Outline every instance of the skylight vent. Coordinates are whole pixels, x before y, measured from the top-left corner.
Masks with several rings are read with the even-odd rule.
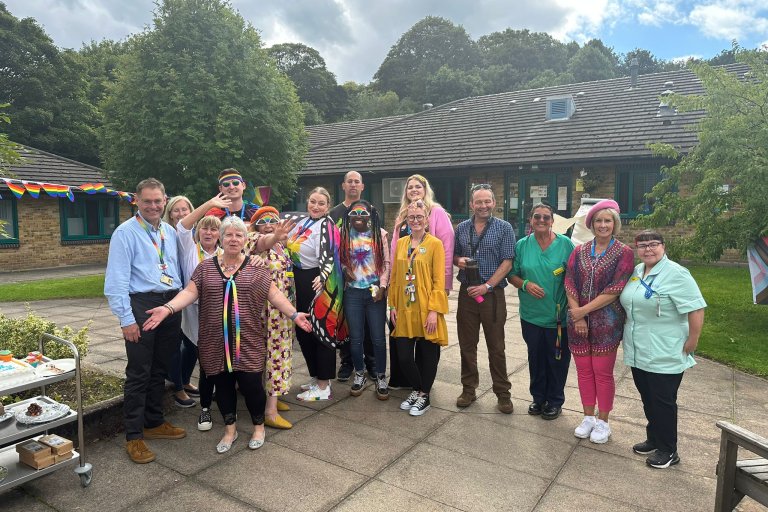
[[[555,96],[546,98],[547,105],[546,116],[546,120],[566,120],[571,118],[576,111],[575,102],[572,95],[567,95],[565,96]]]

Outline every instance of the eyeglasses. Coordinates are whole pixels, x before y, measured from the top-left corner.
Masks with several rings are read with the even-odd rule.
[[[409,215],[411,216],[407,216],[408,223],[409,222],[420,222],[424,221],[426,217],[423,215]]]
[[[370,217],[370,213],[366,210],[361,209],[358,209],[348,212],[348,216],[351,217],[366,217],[364,218]]]
[[[489,184],[476,184],[471,187],[471,192],[473,192],[477,190],[491,190],[491,185]]]
[[[664,243],[656,241],[654,242],[644,243],[640,243],[636,244],[636,248],[640,251],[643,251],[649,249],[655,250],[656,249]]]
[[[539,221],[548,221],[552,220],[552,216],[551,215],[541,214],[533,214],[533,219]]]
[[[231,186],[237,187],[241,184],[241,180],[230,180],[228,181],[224,181],[220,183],[220,187],[221,186],[225,188],[229,188]]]
[[[279,218],[275,216],[266,216],[259,218],[254,224],[258,226],[262,225],[266,225],[275,224],[279,223]]]

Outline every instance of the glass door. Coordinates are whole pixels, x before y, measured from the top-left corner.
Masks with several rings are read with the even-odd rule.
[[[532,207],[539,203],[549,204],[557,215],[569,218],[571,209],[570,204],[570,174],[562,173],[538,173],[534,175],[523,175],[520,179],[518,224],[512,224],[516,227],[518,239],[530,233],[530,217]]]

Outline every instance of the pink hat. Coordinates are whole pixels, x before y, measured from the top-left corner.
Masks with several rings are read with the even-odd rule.
[[[595,214],[600,211],[608,208],[613,209],[618,213],[620,213],[620,209],[618,203],[611,199],[606,199],[600,201],[592,206],[587,214],[585,222],[587,228],[591,229],[592,220]]]

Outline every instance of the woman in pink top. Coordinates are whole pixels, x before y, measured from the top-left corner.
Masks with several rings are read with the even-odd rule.
[[[399,211],[392,234],[390,261],[394,261],[395,251],[399,238],[410,234],[406,219],[408,206],[415,201],[422,200],[429,217],[428,226],[428,232],[443,242],[445,256],[445,289],[447,294],[452,290],[453,274],[454,230],[450,216],[439,203],[435,201],[433,190],[426,178],[415,173],[407,179],[403,194]],[[407,386],[405,379],[399,372],[396,346],[390,337],[390,364],[391,372],[389,385],[392,389]]]

